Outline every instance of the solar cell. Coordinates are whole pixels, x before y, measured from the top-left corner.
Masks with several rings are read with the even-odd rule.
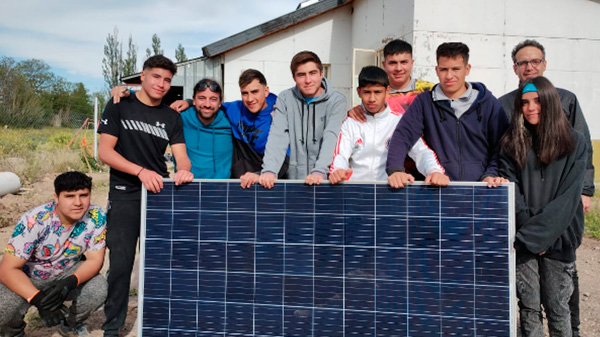
[[[169,180],[160,194],[144,193],[138,317],[138,336],[375,336],[516,336],[514,305],[514,252],[511,248],[513,237],[513,184],[491,189],[480,183],[453,183],[444,189],[416,183],[400,191],[375,183],[308,186],[300,182],[278,182],[271,191],[258,186],[241,190],[238,181],[213,181],[198,181],[177,187]]]

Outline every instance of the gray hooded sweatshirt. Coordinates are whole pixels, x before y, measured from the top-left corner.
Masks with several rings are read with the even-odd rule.
[[[326,176],[333,158],[334,151],[341,125],[347,114],[347,108],[345,96],[332,88],[329,82],[324,77],[321,85],[324,89],[321,95],[308,104],[297,86],[283,91],[278,95],[264,155],[262,173],[269,172],[275,173],[279,171],[284,161],[288,147],[290,147],[290,159],[288,175],[288,179],[303,179],[309,174],[318,172]]]

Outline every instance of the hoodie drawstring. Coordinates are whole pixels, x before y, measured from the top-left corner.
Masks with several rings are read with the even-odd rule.
[[[315,132],[316,134],[316,117],[315,104],[313,104],[313,140],[313,144],[317,144],[315,143],[317,142]]]
[[[212,135],[213,142],[212,143],[212,151],[213,161],[212,159],[213,167],[213,172],[215,173],[217,172],[216,163],[216,158],[215,151],[216,153],[215,146],[215,126],[213,125],[211,125]]]
[[[302,105],[301,120],[301,137],[300,141],[303,146],[304,142],[304,105],[302,102],[301,107]]]
[[[441,109],[438,108],[438,111],[440,115],[440,122],[444,122],[446,119],[445,112]]]

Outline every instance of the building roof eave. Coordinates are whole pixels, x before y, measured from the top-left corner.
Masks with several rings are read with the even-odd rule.
[[[320,15],[337,8],[351,3],[354,0],[321,0],[321,1],[297,10],[264,23],[210,44],[203,47],[202,49],[204,57],[213,57],[248,43],[287,28],[314,17]]]

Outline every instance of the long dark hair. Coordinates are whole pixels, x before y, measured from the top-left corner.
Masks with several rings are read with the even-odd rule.
[[[560,157],[574,151],[575,141],[571,126],[562,109],[559,95],[555,87],[547,78],[541,76],[521,82],[515,100],[511,123],[501,141],[502,148],[522,169],[525,165],[528,149],[533,146],[537,153],[538,159],[542,164],[550,164]],[[537,89],[541,106],[540,121],[536,126],[530,125],[524,125],[528,122],[524,119],[522,108],[522,93],[524,86],[531,82]],[[536,135],[534,140],[528,128],[535,130]]]

